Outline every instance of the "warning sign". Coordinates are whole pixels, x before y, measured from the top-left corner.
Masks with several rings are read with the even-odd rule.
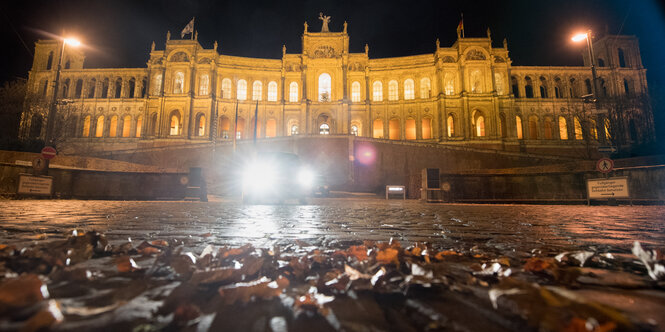
[[[43,195],[50,196],[52,192],[53,177],[43,176],[34,176],[26,174],[20,174],[19,179],[18,194],[29,195]]]
[[[587,180],[587,185],[588,199],[599,199],[622,198],[629,198],[628,177],[615,177],[611,178],[591,179]]]

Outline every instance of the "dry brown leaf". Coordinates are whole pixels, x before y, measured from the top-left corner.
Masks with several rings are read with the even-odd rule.
[[[460,254],[454,251],[449,250],[445,250],[437,253],[434,257],[438,260],[444,260],[444,257],[447,256],[456,256],[460,255]]]
[[[395,249],[391,248],[386,248],[385,250],[381,250],[377,252],[376,258],[377,262],[384,264],[388,264],[393,263],[397,265],[399,265],[399,261],[398,257],[399,251]]]
[[[48,291],[46,285],[42,283],[38,276],[34,274],[27,274],[16,278],[6,279],[0,284],[0,314],[8,310],[30,306],[49,297]]]
[[[554,261],[551,259],[545,259],[534,257],[528,258],[523,267],[524,271],[539,272],[552,268],[554,265]]]
[[[55,324],[62,322],[64,318],[59,305],[55,300],[50,300],[47,306],[43,309],[39,311],[27,320],[25,324],[20,331],[25,332],[42,331],[47,330]]]
[[[233,285],[219,287],[218,292],[222,298],[222,302],[227,305],[233,304],[238,302],[245,303],[249,302],[254,297],[258,297],[268,299],[280,295],[284,288],[288,287],[289,283],[288,279],[281,276],[279,276],[277,280],[273,281],[265,277],[259,279],[251,282],[243,283],[237,283]]]
[[[115,259],[117,270],[122,273],[129,272],[133,272],[139,270],[140,270],[140,268],[132,258],[128,256],[120,256]]]
[[[169,245],[167,241],[163,240],[155,240],[151,242],[151,245],[155,246],[168,247]]]
[[[592,329],[588,329],[587,325],[587,320],[577,317],[573,317],[567,326],[562,329],[562,332],[608,332],[613,331],[617,328],[617,324],[613,322],[608,322],[597,326],[593,326]]]
[[[357,246],[353,245],[352,247],[351,245],[347,251],[348,256],[350,256],[354,257],[359,261],[363,261],[367,259],[368,258],[367,253],[367,247],[363,245]]]

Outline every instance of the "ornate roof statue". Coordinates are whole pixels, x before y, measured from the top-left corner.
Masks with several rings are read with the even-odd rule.
[[[330,23],[331,17],[329,16],[324,16],[322,12],[320,12],[320,14],[319,19],[322,20],[322,27],[321,32],[330,32],[328,26],[329,21]]]
[[[308,31],[308,25],[306,21],[304,23],[304,32],[307,33]]]

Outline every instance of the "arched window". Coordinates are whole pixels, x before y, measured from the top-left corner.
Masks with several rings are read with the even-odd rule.
[[[118,77],[115,82],[114,87],[114,97],[117,98],[121,98],[122,96],[122,78]]]
[[[383,94],[382,85],[381,81],[375,81],[373,84],[373,101],[383,101]]]
[[[544,139],[546,139],[551,140],[553,137],[553,127],[552,120],[550,117],[546,117],[544,120]]]
[[[199,95],[208,95],[209,91],[209,76],[208,74],[204,74],[200,76],[199,85]]]
[[[498,95],[502,95],[505,94],[505,86],[503,77],[502,73],[500,73],[496,72],[495,74],[494,72],[495,89]]]
[[[28,135],[32,138],[36,138],[40,136],[43,124],[43,119],[41,115],[37,114],[36,114],[32,116],[30,124],[30,135]]]
[[[136,128],[135,137],[139,138],[141,137],[143,122],[143,118],[140,114],[140,116],[138,116],[136,123]]]
[[[613,138],[611,133],[612,133],[610,121],[608,118],[605,118],[603,122],[604,126],[605,139],[609,141]]]
[[[572,98],[577,98],[579,95],[577,85],[577,80],[576,82],[575,78],[570,78],[569,83],[569,97]]]
[[[48,86],[48,80],[43,80],[41,84],[42,89],[41,92],[42,96],[46,97]]]
[[[452,137],[455,136],[455,123],[454,118],[452,114],[449,114],[447,118],[447,135],[448,137]]]
[[[568,140],[568,133],[567,122],[564,116],[559,116],[558,120],[559,126],[559,135],[561,140]]]
[[[82,94],[83,85],[83,81],[82,79],[78,79],[76,82],[75,87],[75,91],[74,98],[81,98]]]
[[[581,140],[584,138],[583,135],[582,127],[578,117],[574,117],[574,129],[575,139],[577,140]]]
[[[431,83],[429,77],[425,77],[420,80],[420,97],[421,99],[425,99],[430,98],[431,87]]]
[[[605,67],[605,63],[603,59],[599,58],[597,59],[598,67]]]
[[[182,72],[176,72],[174,77],[174,84],[173,93],[176,94],[182,94],[184,91],[184,73]]]
[[[268,85],[268,95],[267,97],[268,101],[277,101],[278,95],[278,86],[276,82],[275,81],[271,81]]]
[[[455,88],[454,86],[455,82],[454,75],[451,73],[446,73],[444,77],[445,94],[448,95],[453,95],[455,92]]]
[[[597,122],[593,119],[589,119],[588,123],[589,125],[589,134],[591,139],[597,140],[598,138],[596,123]]]
[[[64,69],[70,69],[71,66],[71,62],[68,58],[66,62],[65,61]]]
[[[107,78],[106,77],[102,83],[101,98],[108,98],[109,83],[109,79]]]
[[[276,137],[276,120],[273,118],[271,118],[266,121],[266,130],[265,137],[267,138],[272,137]]]
[[[298,135],[298,125],[295,125],[295,124],[291,126],[290,131],[290,135]]]
[[[242,139],[244,136],[245,123],[245,119],[242,117],[238,117],[237,121],[236,130],[236,139]]]
[[[354,124],[353,126],[352,124],[350,131],[351,135],[356,136],[358,136],[358,132],[359,132],[358,126]]]
[[[586,92],[586,94],[592,94],[593,92],[592,88],[591,81],[590,79],[587,79],[583,82],[585,82]]]
[[[162,74],[160,73],[153,76],[153,85],[152,94],[156,96],[160,95],[161,94],[162,86]]]
[[[319,127],[319,134],[322,135],[329,135],[330,133],[330,126],[326,123],[322,123]]]
[[[262,82],[257,80],[253,82],[252,91],[252,100],[257,101],[262,100]]]
[[[109,133],[109,137],[116,137],[117,135],[118,120],[118,116],[117,115],[113,115],[110,122]]]
[[[516,77],[512,75],[511,80],[511,86],[512,92],[515,98],[520,98],[520,95],[518,82]]]
[[[82,134],[82,137],[89,137],[90,133],[91,118],[89,115],[84,118]]]
[[[98,117],[96,122],[95,137],[103,137],[104,127],[104,116],[102,115]]]
[[[516,119],[516,129],[517,139],[523,139],[523,133],[522,120],[520,116],[518,114],[515,119]]]
[[[73,115],[69,117],[67,126],[66,131],[67,129],[67,136],[70,137],[76,137],[78,133],[77,130],[78,121],[78,117],[77,115]]]
[[[540,79],[540,97],[543,98],[548,98],[548,87],[547,82],[545,78],[541,76]]]
[[[525,79],[525,97],[528,98],[533,98],[534,96],[532,79],[528,76],[526,76]]]
[[[232,87],[232,83],[230,79],[228,78],[224,78],[222,81],[222,98],[229,99],[231,98]]]
[[[205,135],[205,132],[206,118],[204,114],[199,114],[196,119],[195,127],[196,129],[196,136],[197,136],[201,137]]]
[[[624,53],[623,49],[619,48],[618,47],[618,52],[619,66],[622,67],[626,67],[626,62]]]
[[[432,119],[429,117],[424,117],[421,122],[422,139],[431,139],[432,137]]]
[[[483,93],[482,74],[480,70],[476,70],[471,73],[471,92],[474,93]]]
[[[483,113],[477,110],[473,112],[472,123],[474,127],[474,135],[477,137],[484,137],[485,135],[485,123]]]
[[[373,138],[384,138],[383,127],[383,123],[382,119],[375,119],[373,122]]]
[[[560,78],[558,77],[557,76],[554,80],[554,97],[557,98],[563,98],[562,82]]]
[[[625,95],[628,96],[632,95],[631,94],[631,87],[627,79],[624,79],[623,82]]]
[[[299,96],[298,87],[298,83],[296,82],[291,82],[289,86],[289,102],[298,102]]]
[[[499,129],[500,134],[502,138],[506,138],[507,136],[507,126],[506,117],[504,114],[500,114]]]
[[[230,119],[225,116],[221,116],[219,122],[219,137],[223,139],[227,139],[231,136],[229,136],[230,128]]]
[[[147,77],[144,76],[142,79],[141,86],[140,98],[144,98],[146,97],[147,81]]]
[[[332,84],[330,75],[326,73],[324,73],[319,76],[318,83],[318,89],[319,101],[324,101],[322,102],[330,101],[332,97],[331,92],[331,84]]]
[[[528,118],[529,128],[529,139],[534,140],[538,139],[538,118],[535,116],[531,116]]]
[[[415,85],[413,80],[411,79],[406,79],[404,82],[404,99],[407,100],[415,99]]]
[[[389,120],[389,126],[388,130],[389,134],[389,139],[394,140],[400,140],[400,120],[396,118],[394,118]]]
[[[237,82],[237,99],[240,100],[247,100],[247,82],[243,79],[242,79]]]
[[[128,92],[127,97],[130,98],[134,98],[135,94],[136,86],[136,80],[133,76],[129,81],[128,84]]]
[[[414,140],[417,138],[416,131],[416,120],[412,118],[407,118],[405,122],[405,135],[406,140]]]
[[[69,94],[70,82],[72,81],[68,78],[67,78],[62,85],[61,97],[64,98],[68,98]]]
[[[391,80],[390,82],[389,80],[388,87],[389,91],[387,92],[389,93],[388,98],[389,101],[393,101],[398,100],[398,84],[396,80]]]
[[[131,116],[129,115],[125,115],[123,118],[122,133],[122,137],[128,137],[130,136],[131,122]]]
[[[355,81],[354,81],[351,86],[351,101],[354,102],[360,102],[361,100],[361,87],[359,82]]]
[[[50,51],[48,57],[46,66],[46,70],[50,70],[52,69],[53,61],[53,57],[54,55],[53,51]]]
[[[181,125],[180,116],[179,112],[175,111],[174,110],[171,114],[170,121],[170,130],[169,135],[175,136],[180,134]]]
[[[153,113],[151,116],[149,126],[149,132],[150,136],[155,136],[157,132],[157,125],[158,127],[157,121],[157,117],[158,119],[157,113]]]

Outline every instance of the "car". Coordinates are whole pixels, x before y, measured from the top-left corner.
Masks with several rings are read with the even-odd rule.
[[[253,158],[249,158],[243,166],[242,175],[242,199],[244,203],[249,204],[268,202],[276,202],[281,203],[288,199],[295,199],[302,204],[306,204],[306,197],[311,194],[316,180],[316,176],[312,169],[303,164],[300,159],[296,154],[280,152],[259,152]]]

